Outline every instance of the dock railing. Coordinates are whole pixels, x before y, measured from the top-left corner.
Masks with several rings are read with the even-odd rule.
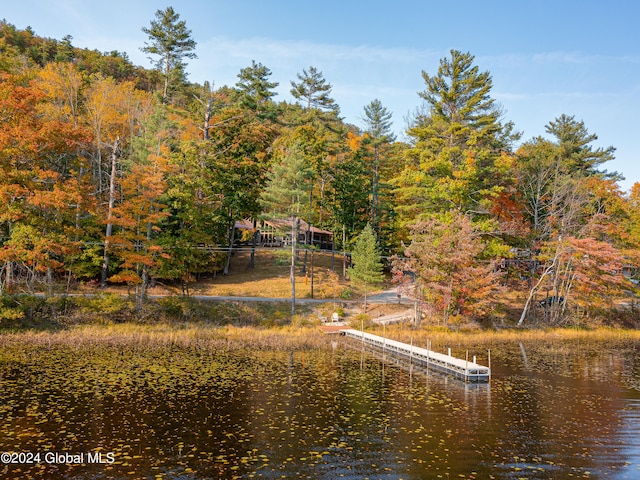
[[[476,363],[476,357],[471,362],[468,358],[462,359],[451,356],[450,348],[446,354],[435,352],[428,348],[423,348],[382,337],[353,329],[345,329],[341,333],[349,338],[356,339],[369,346],[397,356],[404,357],[415,363],[455,376],[469,382],[489,382],[491,375],[491,368]]]

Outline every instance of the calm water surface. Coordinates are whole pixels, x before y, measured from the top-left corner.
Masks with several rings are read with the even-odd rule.
[[[75,347],[57,345],[19,346],[6,345],[0,353],[0,451],[41,453],[50,452],[77,454],[113,453],[114,463],[43,462],[23,465],[0,463],[0,478],[149,479],[255,478],[490,479],[565,479],[569,478],[640,479],[640,352],[637,344],[511,344],[491,346],[493,375],[490,384],[468,385],[450,378],[386,361],[340,340],[323,350],[286,352],[248,351],[240,348],[111,346]],[[485,363],[486,353],[480,350],[478,362]]]

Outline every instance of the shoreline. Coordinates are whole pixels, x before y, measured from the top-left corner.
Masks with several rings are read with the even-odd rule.
[[[274,349],[303,349],[329,346],[335,336],[324,334],[318,325],[259,325],[253,326],[217,325],[200,321],[193,322],[144,324],[135,322],[78,324],[55,330],[31,329],[0,331],[0,345],[18,342],[52,345],[57,344],[68,344],[77,346],[97,344],[165,346],[201,346],[223,344],[227,347],[235,345]],[[569,344],[590,341],[640,341],[640,330],[604,327],[584,328],[559,327],[555,328],[507,328],[487,330],[471,329],[451,330],[436,326],[417,329],[402,324],[389,327],[369,327],[365,331],[406,342],[424,343],[428,340],[434,345],[449,345],[456,346],[530,342],[559,342]]]

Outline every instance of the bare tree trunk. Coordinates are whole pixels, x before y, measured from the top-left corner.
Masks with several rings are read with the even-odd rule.
[[[203,134],[204,140],[208,140],[209,138],[209,134],[210,122],[211,114],[212,100],[213,99],[209,98],[206,105],[205,116],[203,128],[204,132]]]
[[[257,223],[255,219],[253,221],[253,230],[252,247],[250,257],[249,269],[254,269],[255,267],[255,253],[257,241],[257,238],[259,234],[259,232],[256,227],[257,227]]]
[[[367,289],[368,285],[366,281],[365,283],[364,298],[364,313],[366,313],[367,309]]]
[[[165,78],[163,94],[163,103],[166,103],[167,99],[168,90],[169,82],[170,69],[169,66],[169,56],[168,52],[165,56]]]
[[[46,275],[47,281],[47,286],[49,295],[52,296],[53,292],[53,272],[52,268],[48,267],[47,268],[47,277]]]
[[[335,233],[334,233],[331,239],[331,268],[332,272],[335,272]]]
[[[0,296],[2,296],[4,291],[4,286],[6,279],[6,275],[4,280],[3,277],[9,262],[5,262],[4,265],[0,266]]]
[[[142,307],[150,281],[149,265],[144,264],[142,268],[142,281],[140,291],[139,306]],[[146,240],[147,238],[147,245],[149,245],[151,238],[152,230],[152,226],[151,222],[148,222],[147,225]]]
[[[111,170],[107,219],[103,255],[103,261],[101,279],[101,286],[105,288],[108,273],[109,259],[109,252],[110,238],[112,234],[113,225],[112,223],[113,211],[115,204],[116,176],[117,170],[117,153],[119,142],[119,136],[115,141],[112,147],[111,162]]]
[[[346,280],[346,227],[343,223],[343,280]]]
[[[518,326],[522,325],[525,319],[531,304],[531,302],[535,294],[546,277],[555,269],[559,253],[560,248],[558,247],[553,260],[551,264],[545,268],[538,281],[530,290],[530,291],[522,311],[521,316],[517,324]]]
[[[295,314],[296,299],[295,284],[295,267],[296,247],[297,233],[296,224],[296,220],[295,215],[292,215],[292,229],[291,236],[292,234],[291,243],[292,247],[291,258],[290,277],[291,287],[291,291],[292,311],[291,309],[292,319]]]
[[[314,251],[312,248],[311,252],[310,269],[311,282],[310,285],[310,296],[312,300],[314,297]]]
[[[233,248],[233,244],[235,240],[235,220],[234,222],[232,218],[231,222],[232,222],[230,235],[229,240],[229,244],[227,257],[224,269],[223,270],[223,275],[227,275],[229,274],[229,270],[232,253]]]
[[[302,273],[306,274],[307,267],[308,249],[310,239],[311,225],[312,203],[312,192],[313,186],[309,193],[309,214],[307,220],[307,229],[305,235],[305,242],[306,246],[303,264]]]

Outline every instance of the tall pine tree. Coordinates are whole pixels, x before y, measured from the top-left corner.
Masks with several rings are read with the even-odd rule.
[[[296,244],[298,233],[297,223],[311,187],[312,170],[305,157],[302,146],[296,143],[287,148],[284,152],[280,162],[275,165],[269,177],[268,183],[263,193],[261,200],[265,213],[273,217],[288,217],[291,221],[291,245],[292,249],[290,275],[292,298],[292,315],[295,315],[295,268]]]
[[[337,112],[339,108],[334,99],[330,97],[332,85],[326,81],[322,72],[311,66],[308,71],[304,68],[302,74],[297,74],[298,83],[291,81],[291,93],[295,98],[303,103],[307,110],[313,108]]]
[[[426,101],[424,112],[417,117],[408,132],[413,139],[413,148],[408,149],[405,168],[397,179],[399,210],[405,215],[405,224],[411,223],[419,217],[453,209],[476,216],[488,214],[493,199],[499,190],[496,180],[500,177],[500,156],[502,152],[510,150],[512,142],[519,136],[513,133],[512,123],[502,124],[500,108],[490,95],[493,84],[489,72],[480,72],[471,54],[452,50],[451,57],[442,59],[436,75],[423,74],[426,90],[418,94]]]
[[[193,51],[196,47],[196,43],[191,36],[191,31],[187,29],[185,20],[179,20],[180,16],[172,7],[168,7],[164,10],[156,10],[155,19],[151,21],[150,28],[143,27],[142,31],[149,36],[149,43],[145,42],[145,47],[141,48],[142,51],[159,57],[155,62],[156,68],[162,72],[164,77],[163,100],[167,101],[170,85],[173,80],[184,78],[185,58],[193,59],[198,57]]]

